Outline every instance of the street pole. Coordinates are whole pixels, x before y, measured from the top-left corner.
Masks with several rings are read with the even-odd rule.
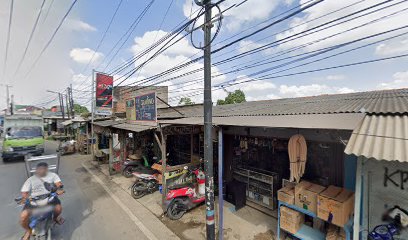
[[[68,94],[69,93],[69,89],[67,89],[67,94],[65,96],[66,100],[67,114],[69,120],[71,118],[70,113],[70,109],[69,104],[70,106]]]
[[[95,71],[93,68],[92,73],[92,94],[91,111],[91,143],[92,161],[94,158],[94,149],[93,145],[94,133],[94,125],[93,127],[94,121],[94,115],[95,93]]]
[[[72,84],[70,84],[70,89],[69,87],[70,91],[70,100],[71,114],[72,118],[75,118],[74,105],[72,90]]]
[[[206,190],[205,198],[206,208],[206,235],[208,240],[215,240],[215,227],[214,204],[214,187],[213,164],[213,155],[212,132],[212,107],[211,84],[211,30],[212,26],[211,17],[211,0],[204,0],[205,8],[205,17],[203,29],[204,29],[204,103],[204,171],[206,176],[205,180]]]
[[[11,113],[10,108],[10,98],[9,93],[10,95],[9,90],[10,85],[9,87],[9,85],[5,85],[6,87],[6,93],[7,97],[6,95],[7,106],[7,110],[6,115]]]
[[[6,116],[8,113],[9,115],[11,111],[10,110],[10,92],[9,88],[12,87],[11,85],[7,84],[0,84],[0,86],[2,86],[6,87],[6,102],[7,106],[6,107]]]

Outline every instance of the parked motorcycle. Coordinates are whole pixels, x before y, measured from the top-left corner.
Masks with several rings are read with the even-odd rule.
[[[151,174],[139,173],[133,173],[133,174],[136,178],[136,182],[132,185],[131,190],[131,194],[133,198],[138,199],[146,195],[154,192],[158,190],[160,185],[159,183],[158,176],[162,176],[158,173]]]
[[[205,200],[205,176],[203,171],[199,169],[190,170],[188,167],[184,168],[189,172],[186,174],[186,178],[190,177],[191,175],[195,175],[192,182],[188,182],[181,184],[169,186],[168,189],[169,190],[167,194],[165,203],[167,211],[167,215],[170,219],[175,220],[179,219],[189,210],[204,202]]]
[[[30,197],[27,201],[30,201],[30,204],[34,207],[32,210],[30,219],[29,226],[32,230],[32,238],[35,240],[51,240],[51,230],[55,223],[54,220],[54,206],[48,203],[53,201],[55,197],[58,197],[57,190],[58,190],[54,185],[50,187],[50,193],[34,197]],[[14,200],[18,203],[21,203],[22,198],[19,197]]]
[[[151,168],[148,161],[146,156],[143,156],[141,161],[130,160],[128,159],[123,162],[122,169],[122,175],[126,177],[127,178],[129,178],[133,176],[133,173],[137,172],[138,173],[153,174],[154,172]],[[153,157],[153,162],[157,162],[158,157]]]
[[[383,221],[387,221],[391,223],[376,226],[374,229],[368,236],[369,240],[394,240],[394,236],[399,234],[401,229],[408,227],[408,211],[407,211],[403,209],[398,206],[395,206],[395,207],[389,210],[385,213],[383,217]]]

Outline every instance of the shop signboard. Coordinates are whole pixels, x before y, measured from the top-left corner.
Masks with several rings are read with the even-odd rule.
[[[126,119],[130,121],[135,121],[136,119],[136,113],[135,102],[135,98],[131,98],[126,100]]]
[[[95,114],[100,115],[111,115],[112,113],[112,101],[113,95],[112,97],[113,89],[113,76],[111,76],[104,74],[100,73],[96,73],[96,93],[95,110]]]
[[[142,95],[135,97],[135,103],[136,121],[157,121],[157,111],[156,98],[156,94],[154,91],[153,93],[149,93],[144,95]]]

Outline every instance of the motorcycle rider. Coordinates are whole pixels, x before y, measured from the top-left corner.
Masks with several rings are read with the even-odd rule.
[[[63,194],[62,186],[63,186],[60,178],[57,174],[48,171],[48,164],[44,162],[41,162],[36,165],[36,169],[35,174],[26,180],[21,189],[22,198],[21,202],[24,206],[23,210],[20,215],[20,223],[22,227],[26,230],[25,235],[21,238],[24,240],[30,239],[31,234],[31,230],[29,226],[29,222],[31,211],[34,207],[27,200],[30,196],[33,197],[39,196],[50,193],[45,186],[46,183],[50,184],[54,184],[58,189],[56,193],[59,195]],[[64,222],[61,216],[62,211],[61,202],[56,196],[49,204],[54,205],[54,219],[56,223],[61,224]]]

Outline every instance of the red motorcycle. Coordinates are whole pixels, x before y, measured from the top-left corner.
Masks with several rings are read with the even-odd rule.
[[[167,194],[165,203],[167,211],[167,216],[173,220],[177,220],[181,218],[187,211],[204,202],[205,200],[205,176],[203,171],[199,169],[191,170],[186,167],[185,168],[188,172],[186,175],[186,179],[194,175],[192,183],[191,181],[186,183],[169,186],[168,189],[169,190]]]

